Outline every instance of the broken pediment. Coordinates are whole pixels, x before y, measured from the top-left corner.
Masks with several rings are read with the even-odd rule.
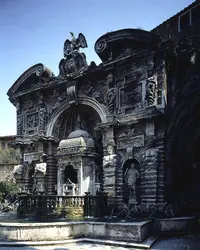
[[[47,82],[51,80],[55,77],[53,73],[47,68],[42,64],[40,63],[31,67],[24,72],[14,83],[7,93],[10,98],[20,92],[34,88],[34,85],[36,85],[40,82]]]
[[[105,62],[111,60],[128,55],[134,52],[135,51],[139,51],[150,48],[152,49],[156,47],[157,47],[160,42],[159,36],[153,33],[139,29],[122,29],[124,30],[120,30],[112,32],[107,33],[99,38],[96,42],[95,45],[95,50],[98,55],[104,63]]]

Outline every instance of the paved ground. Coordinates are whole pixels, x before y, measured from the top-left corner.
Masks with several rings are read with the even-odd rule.
[[[187,235],[185,236],[179,236],[167,238],[161,238],[156,241],[150,249],[153,250],[200,250],[200,235]],[[126,249],[138,250],[137,248],[133,248],[129,247],[128,248],[105,245],[94,244],[90,243],[80,243],[76,242],[78,243],[73,243],[65,245],[55,246],[46,246],[20,247],[0,247],[0,250],[128,250]]]
[[[184,236],[179,236],[167,238],[161,238],[155,242],[153,246],[149,249],[154,250],[200,250],[200,235],[188,235]]]
[[[70,244],[63,246],[49,246],[25,247],[0,247],[0,250],[116,250],[127,250],[127,248],[112,246],[101,245],[88,243],[77,243],[75,244]]]

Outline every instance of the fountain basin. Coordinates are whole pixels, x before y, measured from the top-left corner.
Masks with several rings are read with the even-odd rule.
[[[82,238],[84,237],[96,239],[106,239],[119,241],[136,242],[141,242],[145,240],[149,235],[151,221],[147,221],[126,223],[127,222],[119,223],[96,222],[84,221],[79,222],[60,222],[26,223],[0,223],[0,240],[3,241],[55,241],[66,240],[76,238]]]
[[[184,232],[190,232],[196,229],[197,223],[197,219],[194,217],[176,217],[172,218],[160,219],[155,219],[153,224],[156,232],[159,232],[159,234],[165,233]]]

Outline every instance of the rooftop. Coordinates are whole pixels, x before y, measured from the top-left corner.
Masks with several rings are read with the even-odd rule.
[[[195,1],[191,4],[184,8],[184,9],[177,13],[173,16],[169,18],[162,23],[157,26],[150,31],[152,31],[156,29],[158,27],[164,24],[170,20],[176,17],[181,15],[197,5],[200,4],[200,0],[197,0]]]

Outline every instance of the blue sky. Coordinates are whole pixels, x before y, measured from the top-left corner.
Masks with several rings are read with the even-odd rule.
[[[99,64],[100,60],[94,51],[94,43],[100,36],[108,32],[124,28],[140,28],[150,30],[178,12],[193,2],[192,0],[103,0],[99,1],[95,0],[70,0],[0,0],[0,74],[0,135],[16,134],[16,121],[15,108],[8,100],[7,91],[18,77],[28,68],[37,63],[43,63],[57,75],[59,62],[62,57],[63,45],[65,40],[70,37],[69,32],[74,32],[76,36],[81,32],[85,35],[88,43],[88,48],[83,51],[86,53],[88,63],[92,60]]]

